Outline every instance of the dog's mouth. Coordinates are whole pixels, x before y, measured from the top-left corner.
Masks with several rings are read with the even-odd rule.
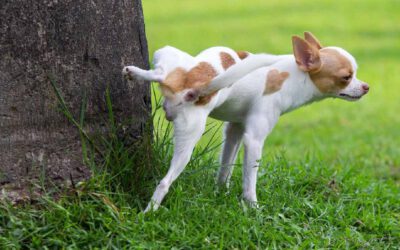
[[[359,100],[362,96],[363,95],[355,96],[349,95],[344,93],[340,93],[339,95],[340,97],[344,97],[346,99],[355,100]]]

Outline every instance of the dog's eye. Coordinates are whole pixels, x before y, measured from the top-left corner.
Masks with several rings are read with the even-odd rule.
[[[343,77],[342,76],[342,80],[346,82],[349,81],[352,77],[352,75],[348,75]]]

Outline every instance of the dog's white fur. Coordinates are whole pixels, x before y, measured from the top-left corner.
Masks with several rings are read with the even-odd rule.
[[[312,45],[314,51],[335,51],[349,61],[353,72],[347,86],[335,92],[324,92],[312,81],[311,72],[317,72],[312,67],[315,60],[311,56],[307,62],[302,61],[302,47],[295,42],[303,42],[294,38],[294,55],[273,56],[269,55],[249,55],[245,60],[240,60],[236,53],[231,49],[222,47],[215,47],[207,49],[195,57],[179,50],[168,46],[157,51],[154,55],[154,70],[145,71],[133,66],[124,67],[123,73],[162,83],[170,72],[179,67],[189,70],[200,62],[206,62],[211,64],[219,75],[206,87],[198,90],[199,95],[208,94],[215,90],[219,90],[209,103],[202,105],[195,105],[193,101],[185,102],[184,97],[190,90],[186,90],[176,94],[176,98],[167,98],[164,107],[174,125],[174,152],[170,167],[168,172],[158,185],[145,211],[158,208],[173,181],[180,175],[189,161],[193,150],[205,129],[206,120],[208,116],[227,122],[225,130],[225,139],[221,157],[221,165],[217,179],[219,185],[228,185],[237,153],[242,141],[244,146],[243,180],[243,198],[251,204],[257,204],[256,185],[258,166],[258,161],[261,157],[265,138],[271,132],[281,115],[308,103],[328,97],[337,97],[348,100],[356,100],[368,92],[368,86],[356,78],[357,65],[354,58],[347,52],[340,48],[334,47],[320,48],[319,42],[315,39],[301,45]],[[267,95],[263,94],[265,89],[267,73],[273,70],[289,73],[289,77],[285,80],[279,91]],[[225,71],[221,65],[220,55],[221,51],[228,53],[234,58],[236,63]],[[305,56],[312,54],[305,49]],[[329,54],[324,60],[329,60]]]

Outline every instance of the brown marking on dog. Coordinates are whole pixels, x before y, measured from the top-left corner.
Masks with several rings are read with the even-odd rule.
[[[278,70],[274,69],[268,72],[266,80],[265,89],[263,93],[263,95],[271,94],[280,90],[284,82],[289,76],[289,72],[279,72]]]
[[[192,88],[199,89],[208,85],[209,83],[217,74],[216,70],[213,68],[211,64],[205,62],[201,62],[200,64],[195,67],[191,69],[188,73],[187,79],[187,83],[186,87],[188,88]],[[216,92],[215,92],[208,95],[199,97],[199,100],[195,102],[195,105],[204,105],[206,104],[215,96]]]
[[[200,62],[199,64],[190,70],[187,74],[185,86],[184,85],[185,89],[192,88],[197,89],[201,87],[207,86],[208,84],[217,74],[216,70],[214,69],[212,65],[206,62]]]
[[[353,70],[351,62],[344,56],[334,49],[326,48],[320,49],[319,55],[321,63],[321,67],[316,71],[309,72],[310,77],[318,89],[323,93],[336,93],[347,86],[350,82],[353,74]],[[351,76],[350,79],[344,79],[349,76]]]
[[[200,89],[208,85],[211,80],[217,75],[217,71],[213,67],[212,65],[206,62],[200,62],[200,63],[187,72],[185,69],[179,67],[170,72],[160,86],[163,95],[167,98],[173,99],[176,93],[180,92],[186,89]],[[217,92],[210,94],[206,96],[201,96],[198,101],[195,102],[196,105],[204,105],[208,103]]]
[[[354,70],[350,61],[346,57],[336,50],[331,48],[325,48],[319,49],[322,47],[318,40],[310,33],[305,33],[306,40],[303,39],[297,36],[292,37],[294,55],[299,68],[309,74],[312,81],[321,92],[327,94],[333,94],[338,92],[349,84],[353,75]]]
[[[231,66],[235,64],[235,59],[229,54],[225,52],[220,52],[220,58],[222,66],[224,69],[225,70],[226,70]]]
[[[173,93],[176,93],[181,91],[185,89],[185,85],[187,80],[187,71],[181,67],[177,67],[177,68],[170,72],[162,83],[161,86],[162,88],[166,88]]]
[[[199,98],[195,103],[195,105],[205,105],[210,102],[212,98],[216,95],[218,91],[216,91],[208,95],[199,97]]]
[[[241,60],[242,60],[249,56],[250,53],[246,51],[236,51],[237,54]]]

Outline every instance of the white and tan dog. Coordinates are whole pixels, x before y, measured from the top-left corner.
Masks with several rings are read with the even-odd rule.
[[[190,159],[193,150],[204,130],[208,116],[227,122],[225,132],[225,139],[221,157],[221,165],[218,175],[218,184],[228,186],[237,152],[242,141],[244,145],[243,182],[243,198],[251,204],[257,204],[256,185],[258,162],[262,155],[264,140],[272,130],[281,115],[308,103],[328,97],[336,97],[351,101],[358,100],[369,91],[369,86],[356,78],[357,65],[355,59],[346,51],[337,47],[322,47],[318,40],[309,32],[305,32],[305,39],[296,36],[292,37],[294,55],[277,56],[264,54],[253,55],[246,52],[236,52],[226,47],[215,47],[208,49],[193,57],[177,49],[167,46],[154,53],[154,70],[143,70],[133,66],[124,67],[123,72],[128,77],[134,76],[147,80],[159,82],[163,94],[165,98],[164,107],[168,119],[174,122],[174,152],[169,171],[157,187],[146,210],[157,209],[172,183],[181,173]]]

